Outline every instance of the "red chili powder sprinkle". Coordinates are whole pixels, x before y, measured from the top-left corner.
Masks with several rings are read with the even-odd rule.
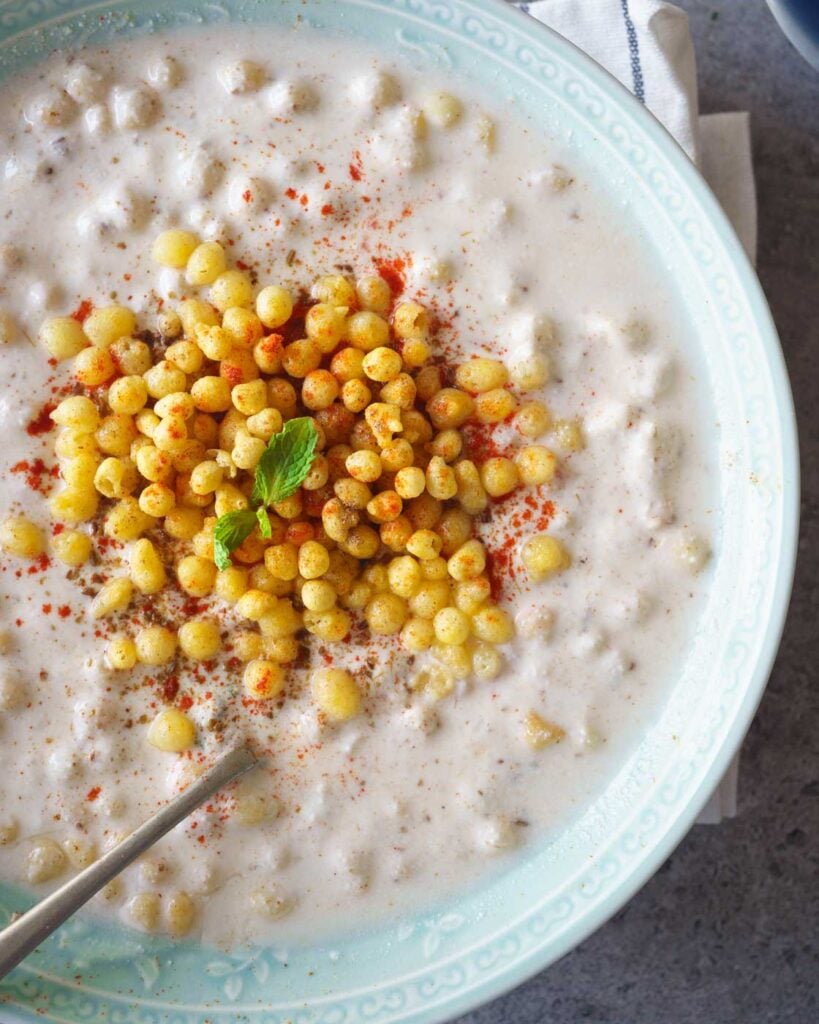
[[[380,277],[387,283],[394,298],[402,294],[406,285],[405,273],[409,262],[401,257],[396,257],[391,260],[382,259],[376,257],[373,261]]]
[[[299,198],[299,202],[304,208],[309,204],[309,199],[307,194],[302,194]]]
[[[96,801],[99,796],[101,792],[101,786],[95,786],[87,793],[86,797],[87,801],[92,802]]]
[[[56,407],[56,403],[46,402],[42,407],[34,419],[31,420],[26,427],[26,432],[31,436],[40,436],[52,430],[55,425],[51,418],[51,414]]]
[[[529,532],[533,527],[539,531],[546,531],[555,513],[554,503],[550,500],[543,500],[541,487],[535,493],[527,493],[523,498],[523,503],[526,507],[520,512],[516,511],[505,521],[509,524],[504,527],[502,538],[487,553],[487,575],[490,582],[492,599],[496,602],[501,599],[505,583],[515,580],[517,573],[514,554],[524,532]]]
[[[524,500],[526,505],[535,513],[534,526],[541,531],[547,529],[555,513],[555,507],[553,502],[549,500],[539,503],[538,498],[529,493]],[[538,497],[540,492],[541,488],[538,488]],[[526,512],[523,517],[526,518]]]
[[[321,208],[321,212],[322,216],[328,216],[334,214],[334,209],[332,204],[324,204]]]
[[[245,202],[248,203],[252,202],[252,192],[249,188],[243,192],[242,197]]]
[[[53,606],[49,603],[44,603],[42,606],[42,612],[45,614],[50,614]]]
[[[29,488],[43,494],[47,493],[49,480],[59,473],[57,466],[50,470],[41,459],[37,457],[34,461],[22,460],[11,467],[11,472],[15,474],[25,474],[26,483]]]
[[[501,547],[487,553],[487,575],[490,582],[492,601],[496,603],[502,598],[504,580],[514,580],[516,576],[513,560],[513,553],[516,542],[514,538],[508,537],[502,542]]]
[[[87,318],[94,308],[93,303],[88,299],[84,299],[79,304],[75,310],[70,314],[72,318],[82,323]]]
[[[58,615],[62,618],[68,618],[71,614],[71,609],[69,605],[62,605],[57,609]]]
[[[293,187],[286,189],[285,195],[292,200],[295,200],[297,197],[297,192]]]
[[[177,676],[173,675],[169,675],[164,681],[161,686],[160,691],[162,698],[167,702],[172,702],[177,696],[179,689],[179,681]]]
[[[349,174],[352,180],[357,181],[362,180],[363,174],[361,163],[361,155],[359,151],[355,151],[353,155],[353,161],[348,165]]]
[[[33,575],[39,572],[45,572],[51,564],[50,558],[46,554],[42,554],[28,567],[27,572],[29,575]]]
[[[200,614],[206,610],[208,606],[192,598],[185,601],[181,609],[181,613],[186,620]]]
[[[180,699],[178,703],[180,710],[187,710],[193,706],[193,699],[188,695],[183,695]]]
[[[221,374],[228,382],[231,387],[232,387],[244,382],[244,371],[242,367],[231,363],[223,362],[221,365]]]
[[[237,259],[235,262],[238,269],[245,271],[249,269],[249,265],[241,260]]]
[[[482,462],[495,457],[510,457],[513,453],[511,447],[507,445],[501,445],[495,440],[494,435],[499,426],[498,424],[490,424],[468,423],[462,429],[465,450],[468,454],[468,457],[477,462]]]

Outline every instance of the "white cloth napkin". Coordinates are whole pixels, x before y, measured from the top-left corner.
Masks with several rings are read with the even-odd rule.
[[[756,201],[751,156],[749,116],[744,112],[699,116],[694,49],[685,13],[671,4],[657,0],[535,0],[518,6],[574,43],[614,75],[642,101],[675,138],[689,157],[696,163],[725,210],[752,261],[756,256],[757,230]],[[698,823],[714,824],[737,813],[738,754],[698,819]]]

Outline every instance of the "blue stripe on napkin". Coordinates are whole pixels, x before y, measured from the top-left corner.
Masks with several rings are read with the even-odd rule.
[[[626,32],[626,37],[630,60],[633,86],[632,90],[637,99],[645,105],[645,86],[637,33],[630,15],[628,0],[620,0],[620,6]],[[523,12],[531,16],[531,2],[521,2],[521,0],[513,0],[516,6]]]
[[[634,94],[641,103],[645,104],[644,82],[637,35],[633,22],[630,16],[628,0],[620,0],[621,9],[624,20],[629,51],[632,74]]]

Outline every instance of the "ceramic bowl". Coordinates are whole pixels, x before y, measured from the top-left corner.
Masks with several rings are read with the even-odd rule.
[[[322,0],[84,3],[67,0],[0,1],[0,76],[13,74],[52,50],[185,25],[188,30],[233,19],[290,24],[296,16],[324,31],[351,35],[421,67],[434,65],[522,106],[547,133],[568,142],[585,176],[629,213],[666,271],[688,320],[689,354],[706,382],[719,431],[719,514],[710,592],[684,663],[669,686],[667,702],[617,776],[566,828],[526,847],[508,866],[457,898],[379,928],[311,947],[251,949],[228,957],[193,945],[175,945],[79,917],[0,984],[0,1016],[6,1024],[50,1020],[69,1024],[104,1021],[114,1024],[268,1024],[352,1024],[444,1020],[486,1001],[558,959],[616,911],[652,875],[687,831],[738,749],[762,694],[780,637],[791,585],[797,528],[798,462],[791,395],[777,336],[757,279],[719,205],[680,149],[637,100],[578,50],[525,15],[494,0]],[[0,911],[20,905],[21,893],[0,887]]]

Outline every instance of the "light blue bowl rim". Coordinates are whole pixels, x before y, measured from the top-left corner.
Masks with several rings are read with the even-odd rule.
[[[653,841],[614,889],[585,908],[555,942],[545,940],[500,973],[474,983],[431,1008],[419,1007],[399,1019],[430,1022],[453,1018],[511,989],[565,954],[613,915],[654,873],[683,838],[723,776],[746,733],[764,691],[782,635],[794,573],[798,528],[799,500],[799,460],[794,407],[783,355],[770,313],[758,279],[725,214],[696,168],[658,121],[621,84],[574,45],[502,0],[455,0],[458,4],[517,30],[523,27],[530,36],[550,40],[547,48],[614,103],[625,118],[661,152],[663,161],[673,170],[716,235],[738,280],[740,291],[750,310],[750,318],[762,344],[775,405],[776,425],[779,431],[782,480],[779,498],[780,526],[774,584],[770,590],[770,613],[755,664],[730,725],[699,784],[675,807],[674,818],[658,841]],[[0,2],[0,19],[11,8],[35,10],[40,4],[7,2]],[[74,13],[71,0],[59,0],[53,6],[66,18]],[[103,11],[105,3],[93,7]],[[73,7],[88,7],[78,2]]]

